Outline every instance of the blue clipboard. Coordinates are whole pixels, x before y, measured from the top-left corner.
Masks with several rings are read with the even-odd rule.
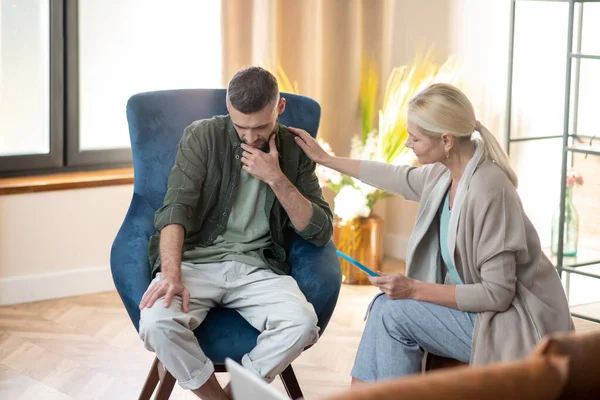
[[[351,263],[366,273],[371,276],[379,276],[381,275],[373,271],[358,261],[342,252],[338,250],[336,250],[337,255],[343,258]]]

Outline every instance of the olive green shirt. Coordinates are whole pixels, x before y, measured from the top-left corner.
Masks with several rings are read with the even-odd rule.
[[[241,169],[238,188],[225,231],[209,246],[199,246],[184,253],[182,259],[188,263],[197,264],[230,261],[235,261],[259,267],[269,267],[260,257],[259,249],[271,246],[272,242],[269,227],[269,220],[265,208],[266,193],[268,185]]]
[[[160,232],[164,226],[171,224],[183,225],[185,231],[182,257],[192,249],[211,246],[226,230],[238,188],[242,168],[240,139],[228,116],[218,116],[194,122],[186,128],[179,144],[175,162],[169,177],[163,206],[155,213],[155,225],[157,232],[150,238],[149,259],[154,275],[160,268],[159,243]],[[275,138],[281,170],[302,195],[312,203],[313,212],[308,225],[301,231],[296,230],[287,214],[270,187],[266,186],[264,209],[269,221],[270,244],[257,250],[258,255],[274,272],[281,274],[290,274],[290,268],[287,258],[294,232],[304,239],[320,247],[324,246],[330,241],[333,231],[333,217],[330,207],[324,199],[315,172],[315,163],[310,160],[294,141],[294,136],[284,125],[279,125]]]

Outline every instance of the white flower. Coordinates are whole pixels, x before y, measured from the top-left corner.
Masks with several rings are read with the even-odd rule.
[[[315,171],[321,187],[326,187],[330,183],[334,185],[339,185],[342,181],[343,177],[342,174],[336,171],[320,165],[317,165]]]
[[[359,217],[368,217],[371,211],[367,205],[367,199],[364,193],[363,193],[358,189],[351,186],[344,186],[337,195],[334,200],[334,213],[344,221],[347,221]]]
[[[342,181],[343,179],[343,175],[337,171],[330,169],[329,172],[329,176],[331,183],[335,185],[339,185]]]
[[[368,134],[364,147],[363,151],[363,155],[364,159],[373,159],[377,155],[378,149],[378,136],[376,130]]]
[[[320,165],[316,165],[315,173],[318,179],[320,187],[326,187],[329,181],[328,170],[327,168]]]
[[[342,182],[343,176],[338,172],[323,166],[317,164],[316,168],[315,173],[319,181],[320,187],[326,187],[330,183],[334,185],[338,185]],[[332,150],[331,146],[326,142],[319,138],[318,137],[317,141],[324,151],[330,155],[335,156],[335,154]]]
[[[357,159],[362,159],[363,146],[361,137],[358,135],[352,136],[351,143],[350,158]]]
[[[363,144],[362,136],[356,134],[351,140],[351,147],[350,158],[366,160],[373,160],[376,158],[378,151],[378,135],[377,131],[373,131],[368,134],[366,139]]]
[[[358,179],[354,178],[352,178],[353,181],[356,186],[365,196],[368,195],[372,194],[378,189],[376,188],[365,183],[364,183]]]
[[[399,155],[392,163],[392,164],[399,165],[407,165],[416,166],[417,164],[417,158],[412,150],[409,150]]]
[[[320,138],[318,138],[317,141],[324,151],[330,155],[335,156],[335,154],[332,149],[330,145],[326,142],[324,141]]]

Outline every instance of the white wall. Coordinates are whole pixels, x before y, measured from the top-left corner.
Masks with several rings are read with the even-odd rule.
[[[111,245],[127,211],[132,194],[132,185],[58,191],[41,193],[0,196],[0,305],[105,291],[114,289],[109,269],[109,258]]]

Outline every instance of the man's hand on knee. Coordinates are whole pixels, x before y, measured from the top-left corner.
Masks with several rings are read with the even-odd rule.
[[[142,299],[140,305],[140,310],[152,307],[156,300],[164,296],[164,307],[168,307],[173,297],[177,295],[181,297],[182,301],[182,312],[188,312],[190,296],[189,292],[178,278],[163,277],[160,281],[156,282],[145,294]]]

